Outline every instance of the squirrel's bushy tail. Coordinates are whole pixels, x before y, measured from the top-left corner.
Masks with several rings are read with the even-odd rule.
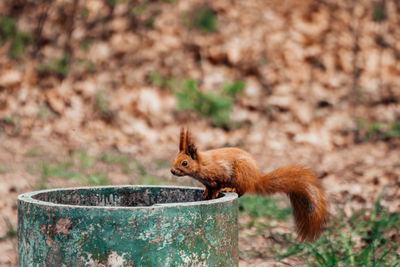
[[[255,192],[260,194],[285,193],[289,196],[292,207],[298,234],[301,241],[308,240],[315,240],[320,234],[328,218],[328,213],[323,191],[320,188],[316,176],[311,170],[298,166],[287,166],[276,170],[260,177],[261,181],[256,184]]]

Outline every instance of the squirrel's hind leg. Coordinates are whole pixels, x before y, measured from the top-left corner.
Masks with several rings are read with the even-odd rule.
[[[212,197],[212,199],[214,199],[218,198],[220,193],[223,192],[237,192],[236,188],[224,187],[226,188],[221,188],[215,191]]]
[[[228,187],[217,189],[210,188],[206,187],[203,193],[203,200],[207,200],[214,199],[218,198],[220,193],[223,192],[233,192],[237,193],[237,192],[236,188],[230,188]]]

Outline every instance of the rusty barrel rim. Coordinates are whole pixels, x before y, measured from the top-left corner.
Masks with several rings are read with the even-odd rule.
[[[26,202],[32,204],[42,206],[47,206],[74,209],[86,208],[95,209],[117,210],[118,209],[126,210],[149,209],[157,209],[174,208],[178,206],[202,206],[215,205],[215,204],[231,202],[237,199],[238,195],[233,192],[222,193],[223,196],[212,200],[207,200],[184,202],[160,203],[149,206],[108,206],[104,205],[96,206],[73,204],[68,204],[56,203],[33,198],[41,194],[64,191],[67,192],[82,190],[109,189],[140,189],[144,190],[153,188],[166,189],[196,190],[203,191],[205,190],[199,187],[179,186],[151,185],[108,185],[106,186],[84,186],[76,187],[60,188],[41,190],[24,193],[18,196],[18,201]]]

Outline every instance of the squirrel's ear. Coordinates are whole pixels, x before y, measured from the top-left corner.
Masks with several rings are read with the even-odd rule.
[[[188,147],[188,153],[193,160],[197,160],[198,158],[197,149],[195,145],[193,144],[189,144]]]
[[[186,147],[185,151],[192,159],[196,160],[198,159],[197,150],[197,149],[192,138],[191,134],[189,130],[187,130],[186,133]]]
[[[180,151],[186,150],[186,146],[187,146],[185,142],[186,142],[185,133],[185,131],[183,127],[181,127],[180,134],[179,150]]]

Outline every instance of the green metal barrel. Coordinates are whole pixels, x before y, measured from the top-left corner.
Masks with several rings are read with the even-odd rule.
[[[238,209],[237,194],[228,192],[216,200],[202,201],[202,189],[189,187],[147,186],[107,186],[105,187],[85,187],[37,191],[20,195],[18,199],[18,243],[19,266],[238,266]]]

